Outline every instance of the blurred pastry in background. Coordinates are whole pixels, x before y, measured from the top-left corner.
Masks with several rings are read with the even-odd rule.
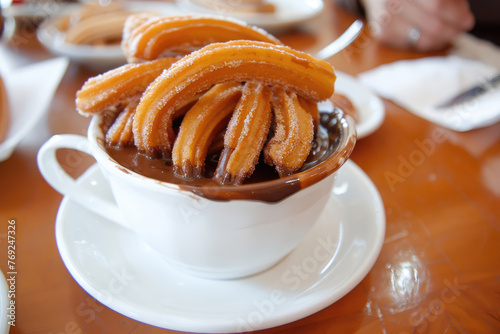
[[[193,3],[200,6],[205,7],[211,10],[222,11],[238,12],[255,13],[272,13],[276,10],[275,6],[267,1],[263,0],[192,0]]]
[[[106,6],[102,6],[98,4],[87,4],[83,6],[78,10],[73,13],[67,15],[58,23],[57,28],[65,33],[65,43],[81,45],[119,45],[122,38],[123,27],[127,18],[132,12],[125,10],[119,3],[112,2]]]

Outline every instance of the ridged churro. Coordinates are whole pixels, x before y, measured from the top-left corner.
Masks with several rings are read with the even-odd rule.
[[[169,17],[151,17],[145,21],[144,16],[137,18],[133,15],[126,22],[127,32],[122,44],[126,56],[129,62],[135,62],[156,59],[162,56],[169,56],[186,55],[209,44],[217,42],[225,42],[233,40],[251,40],[262,41],[275,44],[282,44],[278,39],[259,28],[247,25],[243,22],[232,19],[198,15],[189,15]]]
[[[151,13],[138,13],[129,16],[126,20],[124,24],[121,43],[121,48],[126,58],[129,63],[139,62],[141,61],[134,61],[128,51],[131,50],[130,43],[132,39],[136,34],[136,30],[143,24],[147,22],[157,16]]]
[[[252,174],[259,159],[260,154],[268,134],[272,118],[271,105],[271,90],[267,85],[250,81],[246,83],[243,91],[243,95],[236,108],[233,114],[224,137],[224,148],[221,154],[214,179],[221,184],[241,184],[248,177]]]
[[[199,178],[203,175],[205,160],[210,145],[215,137],[227,124],[242,94],[242,84],[238,82],[231,82],[215,85],[194,104],[185,115],[182,121],[172,152],[172,159],[176,174],[187,180]]]
[[[124,147],[133,145],[133,134],[132,130],[133,120],[135,113],[136,109],[140,99],[140,95],[138,95],[126,102],[123,110],[119,113],[109,129],[106,134],[106,144],[110,146]]]
[[[78,112],[84,115],[91,115],[99,113],[105,110],[118,105],[127,98],[144,92],[151,82],[153,82],[163,71],[171,66],[177,59],[175,58],[166,58],[140,64],[127,64],[87,80],[81,89],[77,92],[76,105]]]
[[[299,102],[301,107],[303,108],[311,115],[314,128],[315,133],[316,132],[319,126],[320,117],[318,105],[316,102],[307,99],[300,96],[297,96]]]
[[[302,107],[296,94],[288,92],[280,88],[276,89],[272,103],[274,112],[274,135],[267,144],[264,150],[264,157],[267,164],[274,165],[281,177],[294,173],[303,165],[310,151],[314,134],[313,117]]]
[[[134,141],[139,149],[148,152],[160,151],[166,154],[171,151],[175,135],[172,129],[172,118],[178,106],[191,96],[208,89],[214,84],[232,81],[258,81],[265,84],[285,87],[310,100],[317,101],[329,98],[332,94],[335,77],[332,66],[326,62],[315,58],[305,53],[297,51],[285,46],[253,41],[233,41],[224,43],[213,43],[181,59],[156,79],[146,90],[137,109],[134,119]]]

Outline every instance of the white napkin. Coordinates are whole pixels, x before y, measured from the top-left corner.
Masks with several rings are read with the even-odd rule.
[[[413,60],[403,60],[381,66],[363,73],[358,76],[362,83],[371,88],[380,95],[395,102],[416,115],[449,129],[457,131],[465,131],[490,125],[500,121],[500,89],[490,91],[470,100],[462,105],[440,109],[436,107],[449,100],[458,94],[478,84],[482,83],[500,73],[499,69],[482,61],[470,59],[455,55],[440,57],[430,57]]]
[[[10,108],[10,124],[6,139],[0,145],[0,161],[8,159],[19,142],[30,133],[41,118],[47,111],[53,96],[65,72],[69,62],[67,58],[56,58],[15,69],[8,68],[5,66],[0,66],[2,77],[6,87]]]
[[[465,58],[479,60],[485,63],[500,69],[500,48],[496,45],[489,41],[480,39],[470,34],[465,33],[461,35],[454,41],[453,46],[449,52],[449,54],[457,55]]]

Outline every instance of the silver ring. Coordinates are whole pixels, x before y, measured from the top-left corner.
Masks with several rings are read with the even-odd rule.
[[[408,38],[411,45],[416,45],[416,44],[420,38],[421,34],[419,30],[417,28],[413,27],[408,30]]]

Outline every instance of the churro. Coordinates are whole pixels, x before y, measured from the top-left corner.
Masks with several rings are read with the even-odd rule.
[[[210,145],[215,137],[227,124],[231,115],[242,95],[242,84],[238,82],[230,82],[221,84],[215,85],[206,93],[201,97],[185,115],[182,121],[172,152],[172,159],[176,174],[188,180],[199,178],[203,175],[203,170],[206,156]]]
[[[133,60],[132,55],[129,54],[129,50],[132,50],[130,43],[138,28],[143,24],[147,22],[151,19],[157,15],[150,13],[136,13],[138,14],[133,14],[129,16],[126,20],[124,24],[121,43],[121,48],[126,58],[129,63],[138,62]]]
[[[282,44],[278,39],[259,28],[247,25],[243,22],[232,19],[198,15],[189,15],[170,17],[156,17],[152,16],[146,20],[143,16],[138,18],[132,15],[124,26],[128,28],[121,46],[129,62],[136,62],[155,59],[164,56],[186,55],[209,44],[217,42],[225,42],[233,40],[254,40],[277,44]]]
[[[271,107],[270,103],[271,99],[271,89],[265,84],[250,81],[246,83],[243,91],[243,95],[236,108],[230,121],[224,137],[224,148],[221,154],[214,179],[221,184],[240,184],[253,173],[269,131],[272,117]]]
[[[162,72],[165,69],[170,67],[177,59],[175,58],[166,58],[140,64],[127,64],[87,80],[81,89],[77,92],[76,105],[78,111],[84,115],[93,115],[118,105],[127,98],[144,92],[150,83],[154,81]]]
[[[281,177],[294,173],[303,165],[310,151],[314,134],[314,128],[312,116],[302,107],[296,94],[294,93],[286,92],[279,87],[275,92],[272,104],[274,112],[274,135],[267,144],[264,151],[265,162],[275,167]]]
[[[133,118],[135,114],[136,109],[140,99],[140,95],[137,95],[127,102],[123,108],[123,110],[119,112],[111,126],[108,130],[106,134],[106,144],[110,146],[124,147],[133,145],[133,131],[132,133]]]
[[[315,133],[316,132],[319,126],[320,117],[318,105],[316,102],[307,99],[300,96],[297,96],[299,102],[301,107],[303,108],[311,115],[314,129]]]
[[[181,59],[156,79],[146,90],[137,109],[134,119],[134,141],[138,148],[146,152],[152,152],[159,151],[166,155],[171,151],[175,135],[172,129],[172,118],[178,106],[191,96],[206,90],[215,84],[232,81],[257,81],[267,85],[281,86],[313,101],[318,101],[329,98],[332,94],[335,77],[332,66],[326,62],[315,58],[305,53],[297,51],[285,46],[255,41],[232,41],[224,43],[213,43]]]

